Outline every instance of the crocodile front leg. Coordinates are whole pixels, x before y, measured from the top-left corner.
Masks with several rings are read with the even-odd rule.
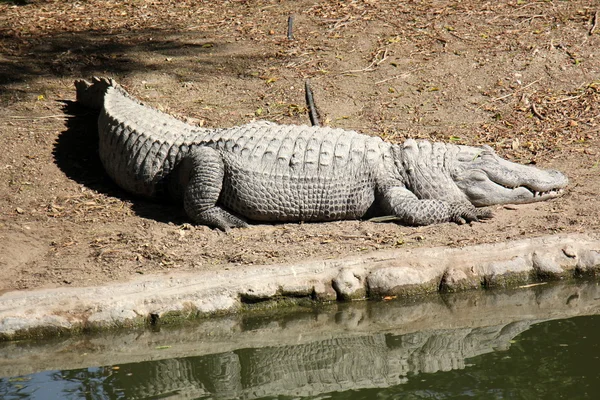
[[[399,218],[402,223],[415,226],[422,225],[427,225],[446,222],[454,222],[460,224],[491,218],[492,214],[490,210],[486,209],[478,209],[469,203],[457,202],[450,202],[434,199],[420,199],[413,193],[404,187],[397,186],[388,188],[381,194],[383,211]]]
[[[246,222],[216,205],[222,189],[224,174],[224,166],[222,158],[219,152],[209,147],[199,147],[191,151],[183,161],[186,166],[181,173],[188,174],[189,180],[184,189],[184,208],[189,217],[196,223],[215,227],[225,231],[232,227],[248,227]]]

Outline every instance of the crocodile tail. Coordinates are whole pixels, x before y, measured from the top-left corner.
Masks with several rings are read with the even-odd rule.
[[[103,105],[106,92],[109,87],[117,87],[118,85],[113,79],[93,77],[91,83],[83,79],[75,81],[76,95],[77,102],[88,108],[97,109],[101,109]]]

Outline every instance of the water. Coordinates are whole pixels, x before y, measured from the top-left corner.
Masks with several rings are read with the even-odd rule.
[[[594,284],[580,285],[548,285],[504,292],[474,293],[432,297],[413,302],[343,304],[276,315],[238,315],[179,328],[64,339],[39,343],[29,342],[7,343],[0,346],[0,399],[133,399],[137,398],[200,399],[472,399],[596,399],[600,390],[600,315],[600,288]]]
[[[600,339],[597,334],[600,330],[600,316],[596,315],[545,322],[535,325],[512,340],[509,350],[495,352],[467,359],[467,365],[465,369],[415,376],[401,387],[392,388],[376,393],[379,398],[394,398],[398,394],[407,399],[578,399],[596,399],[600,390]],[[365,390],[365,398],[370,398]]]

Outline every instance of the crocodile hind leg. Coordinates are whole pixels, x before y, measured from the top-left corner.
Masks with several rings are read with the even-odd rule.
[[[221,192],[224,175],[224,165],[220,154],[215,150],[209,147],[197,147],[183,161],[187,166],[184,173],[189,174],[189,180],[185,186],[183,196],[184,208],[189,217],[196,223],[215,227],[225,231],[232,227],[248,227],[247,223],[217,205],[217,202]]]

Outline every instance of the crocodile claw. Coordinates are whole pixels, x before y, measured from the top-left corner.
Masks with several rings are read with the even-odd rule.
[[[465,223],[479,222],[483,220],[487,220],[493,218],[493,213],[490,209],[484,208],[476,208],[470,205],[462,207],[452,220],[456,223],[460,225],[467,224]]]

